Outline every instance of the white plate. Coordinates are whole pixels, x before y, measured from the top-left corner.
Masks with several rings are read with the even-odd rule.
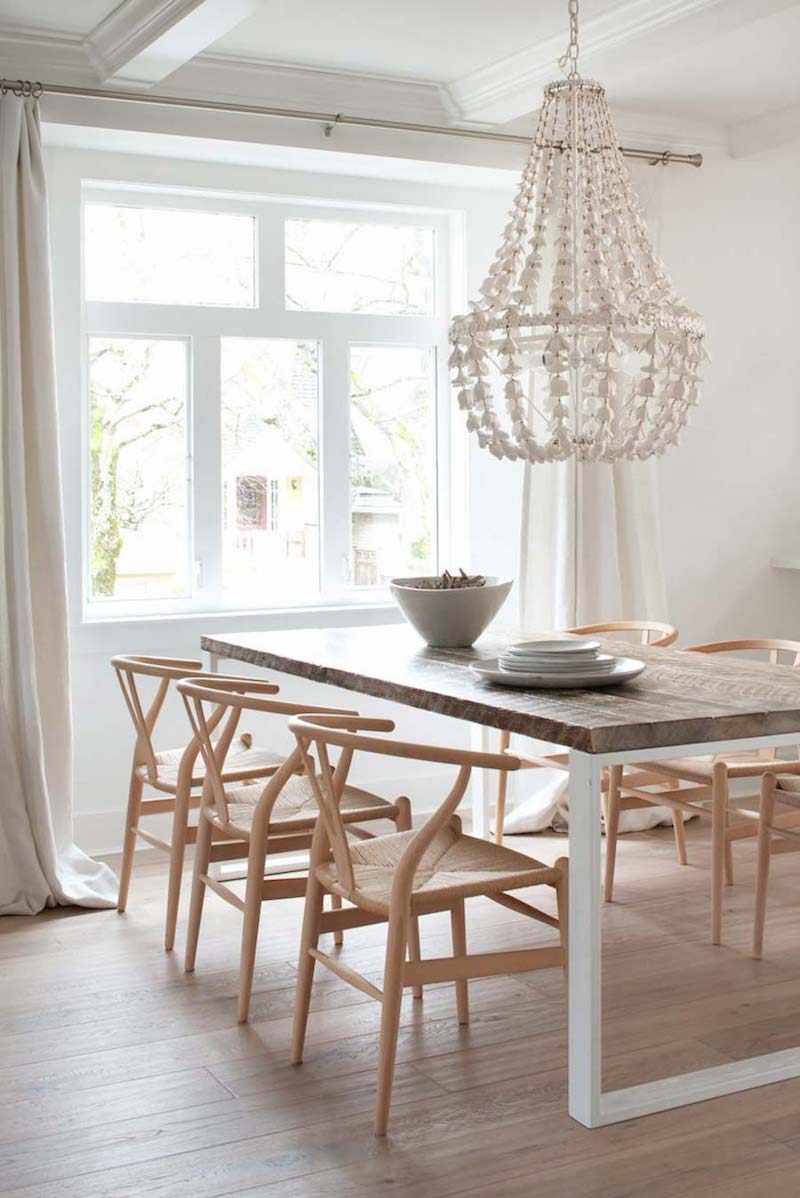
[[[568,662],[544,659],[532,660],[515,659],[502,655],[498,660],[500,668],[514,672],[536,673],[563,672],[571,673],[577,670],[602,672],[613,668],[617,659],[608,654],[602,654],[586,660]]]
[[[573,666],[559,666],[533,661],[528,665],[511,665],[510,661],[505,661],[501,658],[496,664],[506,673],[540,673],[559,674],[589,673],[604,674],[613,669],[615,658],[610,661],[601,661],[599,665],[595,665],[593,661],[588,661],[584,664],[576,661]]]
[[[566,638],[536,640],[514,643],[509,645],[506,651],[515,655],[524,655],[532,653],[541,654],[571,654],[592,652],[600,648],[600,641],[587,638],[572,637]]]
[[[618,658],[612,671],[600,675],[576,669],[573,674],[533,673],[516,673],[500,670],[497,659],[470,663],[470,670],[482,680],[502,686],[527,689],[557,689],[597,687],[623,683],[637,677],[645,669],[645,663],[639,660],[626,658]]]
[[[504,652],[499,655],[500,660],[518,665],[565,667],[572,668],[596,662],[600,656],[608,656],[592,652],[567,656],[551,654],[538,655],[534,654],[524,655]]]

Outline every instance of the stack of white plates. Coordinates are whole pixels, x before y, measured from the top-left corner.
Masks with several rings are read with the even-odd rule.
[[[605,671],[611,668],[615,659],[608,655],[599,653],[600,645],[599,641],[582,638],[522,642],[510,645],[500,656],[498,662],[501,669],[525,673],[574,673],[576,669]]]
[[[527,687],[565,687],[602,686],[625,681],[638,675],[644,668],[644,663],[634,659],[614,657],[600,652],[600,642],[585,638],[571,637],[522,642],[508,646],[497,660],[472,663],[472,670],[485,680],[510,686]]]

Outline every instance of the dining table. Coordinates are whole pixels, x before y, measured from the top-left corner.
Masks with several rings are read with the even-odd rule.
[[[430,648],[406,626],[390,624],[354,627],[314,628],[202,636],[201,644],[215,670],[222,660],[232,660],[461,720],[475,727],[485,749],[497,746],[493,730],[504,730],[569,750],[569,839],[570,885],[568,1023],[568,1111],[580,1124],[593,1128],[800,1076],[800,1047],[785,1049],[604,1092],[602,1084],[601,956],[602,945],[601,834],[601,781],[606,766],[795,746],[800,738],[800,670],[739,658],[641,646],[599,636],[604,653],[641,658],[646,668],[637,678],[622,685],[576,689],[521,689],[486,683],[469,668],[472,662],[496,658],[509,640],[508,633],[490,632],[469,648]],[[486,777],[472,789],[473,835],[488,835],[491,794]],[[709,952],[725,952],[724,947],[709,946]]]

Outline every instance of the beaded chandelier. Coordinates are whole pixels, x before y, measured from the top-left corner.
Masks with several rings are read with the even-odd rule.
[[[704,333],[703,320],[679,298],[650,241],[619,146],[602,86],[577,75],[577,0],[570,0],[571,40],[561,66],[570,67],[566,78],[547,86],[535,136],[498,252],[469,312],[452,320],[450,360],[459,407],[467,413],[467,427],[495,457],[534,463],[568,459],[611,462],[660,454],[677,441],[697,400]]]

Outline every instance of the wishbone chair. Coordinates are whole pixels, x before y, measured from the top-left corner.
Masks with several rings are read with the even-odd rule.
[[[383,1136],[387,1130],[403,988],[454,980],[459,1023],[468,1024],[468,979],[556,967],[567,968],[568,862],[562,857],[551,868],[524,854],[462,833],[456,810],[468,787],[472,767],[510,771],[520,766],[513,756],[407,743],[367,734],[394,731],[392,720],[306,713],[289,721],[303,761],[310,770],[312,747],[316,752],[320,772],[313,779],[313,791],[321,813],[313,839],[299,963],[291,1059],[296,1065],[302,1062],[314,969],[316,961],[382,1004],[375,1132]],[[342,801],[353,754],[360,751],[459,767],[457,777],[445,799],[419,829],[362,841],[349,836]],[[556,929],[560,938],[556,946],[476,954],[467,954],[465,899],[480,895]],[[318,949],[320,933],[382,922],[388,924],[382,991],[343,962]],[[422,960],[412,939],[413,922],[422,914],[450,910],[453,956]],[[556,891],[557,919],[507,892],[536,885],[550,885]],[[326,912],[322,905],[326,893],[351,903],[353,907]],[[330,765],[329,748],[341,749],[335,769]]]
[[[137,655],[119,655],[111,658],[136,732],[124,836],[117,909],[121,914],[126,909],[137,837],[170,856],[165,935],[165,949],[173,949],[179,908],[182,874],[186,845],[194,843],[198,831],[189,822],[189,811],[199,806],[205,768],[202,758],[198,760],[200,747],[195,738],[180,748],[157,750],[153,744],[153,736],[172,682],[189,676],[203,675],[203,664],[196,660]],[[283,762],[280,756],[252,744],[252,736],[245,731],[232,746],[226,764],[226,777],[231,780],[246,780],[268,776]],[[140,825],[142,817],[163,814],[173,815],[171,838],[168,843]],[[157,679],[155,693],[147,702],[140,691],[141,679]],[[272,683],[258,682],[263,693],[275,694],[279,688]],[[146,786],[160,792],[160,798],[142,797]]]
[[[305,896],[307,876],[265,877],[267,857],[296,852],[310,849],[318,813],[314,792],[314,764],[309,755],[303,757],[296,745],[270,778],[251,785],[231,785],[227,756],[243,711],[286,717],[309,712],[342,715],[342,709],[268,699],[254,679],[230,679],[222,674],[183,679],[178,685],[206,770],[195,851],[185,964],[186,972],[194,971],[205,892],[208,888],[243,913],[238,1010],[240,1023],[248,1020],[262,902]],[[411,807],[407,796],[390,802],[361,788],[345,786],[342,793],[343,816],[352,835],[369,840],[373,834],[356,825],[377,820],[393,821],[397,830],[411,829]],[[208,873],[211,862],[247,859],[247,878],[244,901],[234,890]],[[419,952],[416,923],[411,933],[415,951]],[[215,740],[211,733],[222,718],[221,732]],[[335,938],[341,944],[341,928]]]
[[[620,811],[632,806],[654,805],[671,807],[676,817],[685,812],[712,820],[712,899],[711,932],[712,943],[719,944],[721,939],[724,883],[733,884],[733,842],[758,836],[758,811],[737,805],[749,799],[742,795],[734,808],[730,803],[729,784],[732,779],[761,779],[766,772],[790,776],[800,774],[800,761],[781,761],[773,747],[754,752],[668,760],[649,763],[647,769],[656,783],[669,788],[655,793],[643,789],[643,783],[624,776],[620,766],[610,767],[606,825],[605,899],[611,901],[613,896],[617,834]],[[768,638],[752,638],[696,645],[682,651],[709,654],[756,650],[768,653],[769,664],[780,665],[781,654],[789,654],[791,667],[800,667],[800,641]],[[795,809],[777,817],[777,825],[783,829],[800,826],[800,813]],[[685,848],[679,863],[687,864]],[[682,781],[691,785],[681,790]],[[738,818],[731,823],[732,812]]]
[[[791,808],[796,817],[800,818],[800,777],[789,775],[778,776],[772,770],[762,775],[758,821],[758,844],[752,955],[758,960],[762,957],[769,873],[772,854],[800,851],[800,830],[795,819],[793,826],[774,814],[776,802]]]

